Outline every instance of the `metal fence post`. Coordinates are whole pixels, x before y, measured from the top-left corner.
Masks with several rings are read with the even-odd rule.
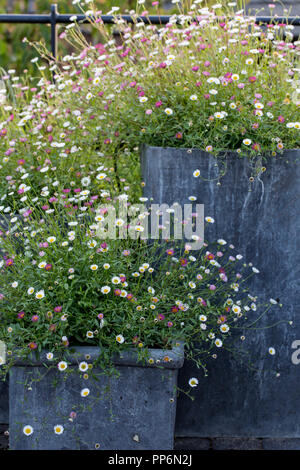
[[[52,4],[51,7],[50,21],[51,23],[51,49],[53,57],[56,58],[57,56],[57,14],[58,16],[57,4]]]

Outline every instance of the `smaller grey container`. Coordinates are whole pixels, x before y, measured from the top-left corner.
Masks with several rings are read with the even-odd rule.
[[[172,350],[151,349],[149,357],[154,359],[153,364],[138,362],[136,351],[128,351],[113,359],[119,376],[108,377],[105,373],[97,381],[92,378],[86,380],[77,373],[66,374],[72,369],[78,369],[78,365],[81,361],[92,362],[99,353],[99,348],[86,346],[73,348],[74,352],[68,358],[68,369],[64,372],[54,369],[48,369],[42,364],[48,362],[43,352],[38,360],[33,359],[30,364],[19,361],[10,369],[9,410],[10,450],[94,450],[173,450],[176,411],[177,381],[178,370],[184,363],[184,348],[182,343],[177,343]],[[33,433],[29,436],[24,435],[23,428],[28,425],[33,428]],[[91,393],[86,397],[82,397],[80,391],[87,387]],[[53,428],[60,424],[63,428],[62,434],[56,434]],[[96,374],[102,371],[92,369]],[[72,412],[77,414],[72,419]],[[86,355],[91,356],[87,361]]]

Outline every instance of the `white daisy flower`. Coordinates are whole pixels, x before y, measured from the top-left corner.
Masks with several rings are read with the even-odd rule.
[[[233,305],[232,310],[233,312],[237,314],[240,313],[241,309],[238,305]]]
[[[214,117],[217,119],[223,119],[225,116],[223,112],[216,112],[215,114],[214,112]]]
[[[96,178],[98,180],[104,180],[102,179],[106,178],[107,175],[105,173],[101,173],[97,175]]]
[[[88,363],[84,361],[80,363],[79,366],[79,370],[83,372],[86,372],[84,371],[88,370]]]
[[[111,291],[111,288],[108,286],[104,286],[101,288],[101,292],[106,295],[107,294]]]
[[[117,219],[115,223],[115,225],[119,227],[123,226],[125,222],[124,221],[123,219]]]
[[[223,333],[225,333],[229,331],[229,326],[226,324],[222,324],[220,327],[220,331]]]
[[[116,341],[121,344],[125,341],[124,337],[120,334],[116,336]]]
[[[41,290],[37,292],[35,296],[37,300],[38,299],[41,299],[45,297],[45,295],[44,290]]]
[[[38,265],[39,268],[41,269],[45,267],[47,263],[44,261],[42,263],[41,261]]]

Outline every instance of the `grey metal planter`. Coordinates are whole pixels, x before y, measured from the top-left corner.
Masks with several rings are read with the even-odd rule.
[[[104,450],[154,450],[173,449],[174,430],[176,411],[176,390],[178,369],[182,366],[184,359],[183,346],[179,345],[170,351],[162,350],[151,350],[150,355],[154,360],[154,365],[144,365],[137,361],[136,351],[125,352],[121,357],[116,357],[114,361],[120,376],[109,378],[103,374],[98,382],[92,379],[85,380],[76,373],[72,373],[65,381],[63,378],[66,373],[51,369],[41,380],[36,381],[47,369],[41,364],[46,361],[43,353],[40,360],[27,365],[18,361],[10,371],[9,401],[10,449],[21,450],[40,450],[93,449],[98,448]],[[90,355],[90,363],[97,355],[98,347],[75,347],[76,353],[70,356],[68,369],[78,369],[78,363],[86,360],[86,354]],[[27,425],[32,426],[34,431],[30,436],[24,436],[23,427]],[[64,427],[63,433],[59,435],[55,434],[54,427],[57,423]],[[89,388],[90,392],[89,396],[82,398],[80,391],[85,388]],[[78,413],[72,422],[69,418],[71,411]],[[165,357],[170,359],[167,363]]]
[[[300,364],[293,359],[300,344],[295,342],[300,339],[299,303],[300,293],[299,283],[300,273],[300,149],[287,150],[281,155],[271,157],[262,164],[267,168],[253,183],[249,181],[252,171],[250,162],[232,151],[219,166],[212,154],[196,149],[164,148],[145,146],[141,151],[142,178],[145,183],[144,195],[158,204],[189,203],[188,196],[197,196],[197,203],[204,204],[204,213],[214,218],[216,222],[205,229],[205,238],[212,240],[222,238],[234,244],[247,262],[251,262],[260,270],[260,274],[252,278],[249,285],[251,292],[268,302],[270,298],[280,299],[284,307],[275,309],[256,325],[259,329],[246,332],[246,339],[243,343],[243,348],[251,353],[251,359],[256,370],[249,369],[224,351],[216,351],[219,358],[208,365],[208,377],[199,376],[198,399],[191,403],[185,396],[180,396],[178,402],[175,435],[180,436],[251,437],[300,438],[300,410],[299,403]],[[179,386],[186,384],[189,377],[199,374],[192,363],[186,362],[179,375]],[[293,324],[283,323],[271,329],[263,329],[282,320],[291,320]],[[227,172],[217,185],[220,170],[226,166]],[[276,355],[271,357],[267,352],[270,345],[276,349]],[[193,172],[198,168],[201,172],[201,177],[193,179]],[[274,371],[281,375],[275,375],[268,371]]]

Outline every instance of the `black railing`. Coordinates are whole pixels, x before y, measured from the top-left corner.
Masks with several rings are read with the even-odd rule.
[[[89,19],[85,15],[73,14],[58,14],[57,4],[52,4],[51,7],[50,14],[0,14],[0,23],[29,24],[47,24],[51,25],[51,49],[53,57],[57,58],[57,42],[58,44],[57,27],[58,24],[66,24],[70,23],[72,17],[76,15],[77,22],[88,23]],[[121,15],[121,18],[128,23],[133,23],[134,21],[143,22],[149,24],[167,24],[171,17],[166,15],[140,16],[135,20],[129,15]],[[278,17],[274,18],[270,17],[256,17],[255,21],[258,24],[269,24],[273,23],[286,24],[290,24],[296,26],[300,26],[300,17],[292,17],[288,18],[284,17]],[[103,22],[107,24],[115,24],[115,17],[111,15],[102,15],[101,17]],[[298,34],[294,35],[294,39],[298,39]]]

